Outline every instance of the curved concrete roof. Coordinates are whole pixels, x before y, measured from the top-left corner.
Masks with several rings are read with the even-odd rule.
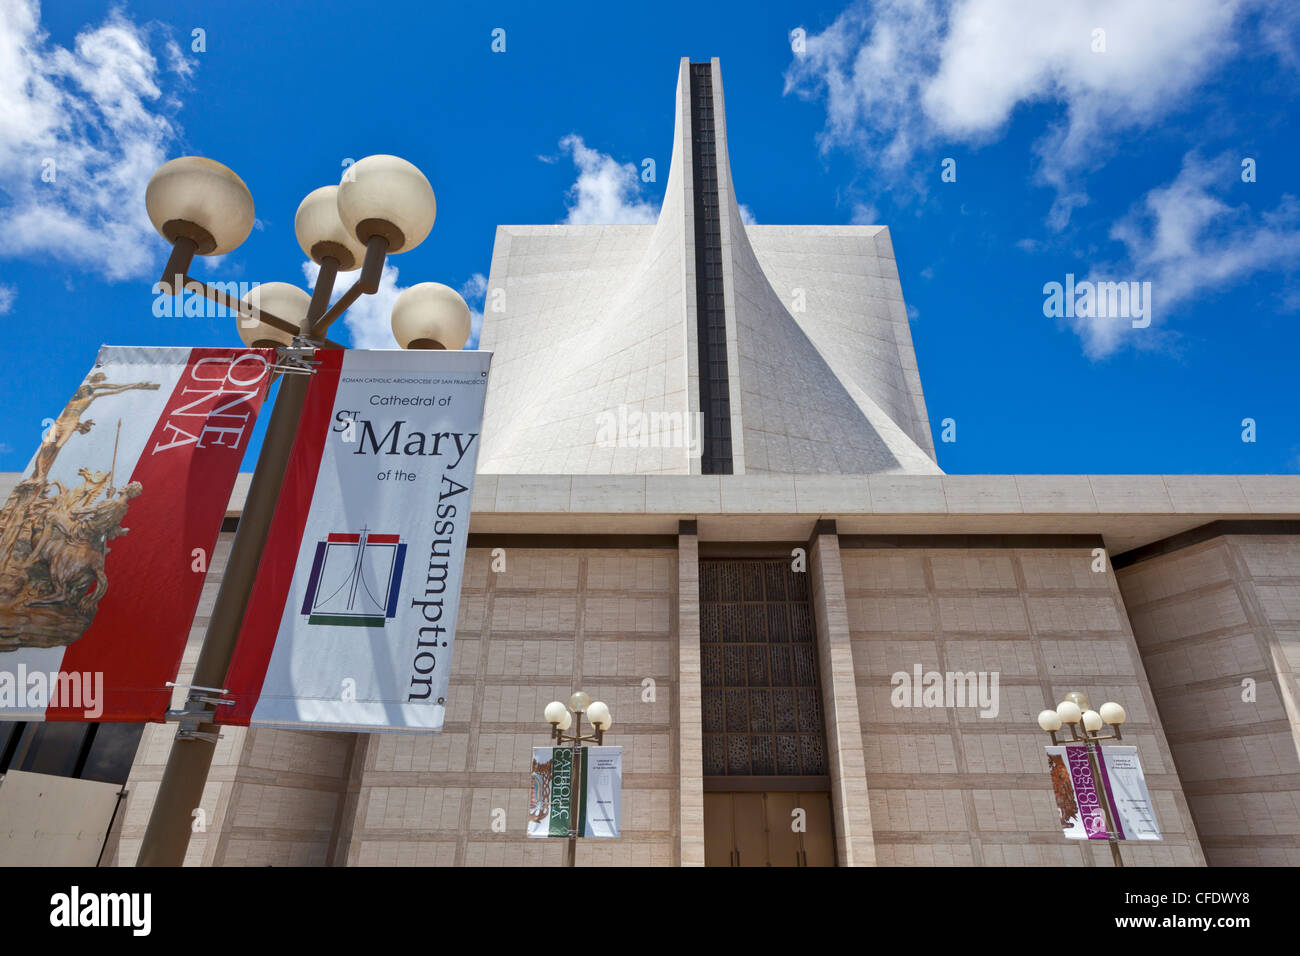
[[[497,230],[481,344],[495,353],[486,411],[480,471],[504,474],[699,474],[700,402],[689,62],[679,64],[673,149],[660,217],[654,226],[500,226]],[[731,179],[719,65],[713,60],[712,76],[733,468],[735,474],[939,474],[888,229],[880,226],[745,226]]]

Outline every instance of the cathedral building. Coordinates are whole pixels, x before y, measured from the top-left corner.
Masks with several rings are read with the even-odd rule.
[[[1126,865],[1300,865],[1300,476],[945,475],[939,467],[888,226],[748,225],[732,180],[720,64],[681,60],[675,84],[673,149],[661,213],[653,225],[500,225],[496,231],[481,343],[493,356],[444,733],[384,735],[225,728],[187,860],[194,865],[562,865],[567,841],[527,838],[531,750],[549,741],[542,708],[580,688],[609,705],[615,721],[604,742],[623,746],[622,836],[578,841],[577,865],[1111,866],[1106,842],[1065,839],[1037,716],[1073,690],[1126,708],[1123,741],[1137,748],[1162,838],[1121,845]],[[102,850],[105,865],[133,864],[176,728],[149,724],[122,766],[123,794]],[[192,670],[247,483],[239,483],[178,680]],[[0,752],[21,763],[22,747],[0,738]],[[937,674],[945,693],[923,693]]]

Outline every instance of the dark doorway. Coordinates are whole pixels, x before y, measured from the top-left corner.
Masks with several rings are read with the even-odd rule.
[[[807,572],[794,571],[789,558],[700,559],[700,583],[706,866],[835,866],[832,811],[829,790],[825,728],[819,684],[815,623]]]

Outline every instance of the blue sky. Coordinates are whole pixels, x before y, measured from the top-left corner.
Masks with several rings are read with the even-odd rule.
[[[1282,0],[1101,0],[1061,5],[993,0],[895,0],[872,4],[663,3],[617,8],[602,4],[52,3],[0,0],[0,315],[11,356],[4,375],[0,471],[19,471],[103,344],[235,344],[232,318],[154,318],[152,288],[167,252],[144,218],[143,186],[158,163],[178,155],[205,154],[234,168],[252,188],[260,225],[239,250],[193,271],[213,280],[309,282],[291,224],[299,200],[314,187],[338,181],[345,159],[395,152],[422,167],[438,192],[438,223],[422,247],[394,258],[384,287],[337,337],[359,344],[382,345],[392,296],[414,282],[436,280],[458,288],[480,309],[496,223],[645,222],[659,206],[667,173],[678,57],[721,57],[734,181],[740,199],[760,224],[877,222],[890,225],[941,466],[950,473],[1296,473],[1299,469],[1300,186],[1297,182],[1300,19]],[[1152,283],[1151,325],[1045,316],[1043,286],[1066,278]],[[662,175],[647,184],[636,173],[652,157]],[[954,419],[956,442],[940,442],[942,420]],[[1242,442],[1244,418],[1256,420],[1256,442]],[[955,160],[956,182],[942,181],[944,159]],[[505,30],[505,52],[491,50],[496,28]],[[1255,182],[1242,181],[1245,158],[1254,160]]]

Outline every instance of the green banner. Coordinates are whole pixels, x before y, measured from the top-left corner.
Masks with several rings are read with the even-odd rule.
[[[572,750],[568,748],[553,748],[551,763],[550,806],[548,836],[568,837],[571,823],[573,796],[573,757]]]

